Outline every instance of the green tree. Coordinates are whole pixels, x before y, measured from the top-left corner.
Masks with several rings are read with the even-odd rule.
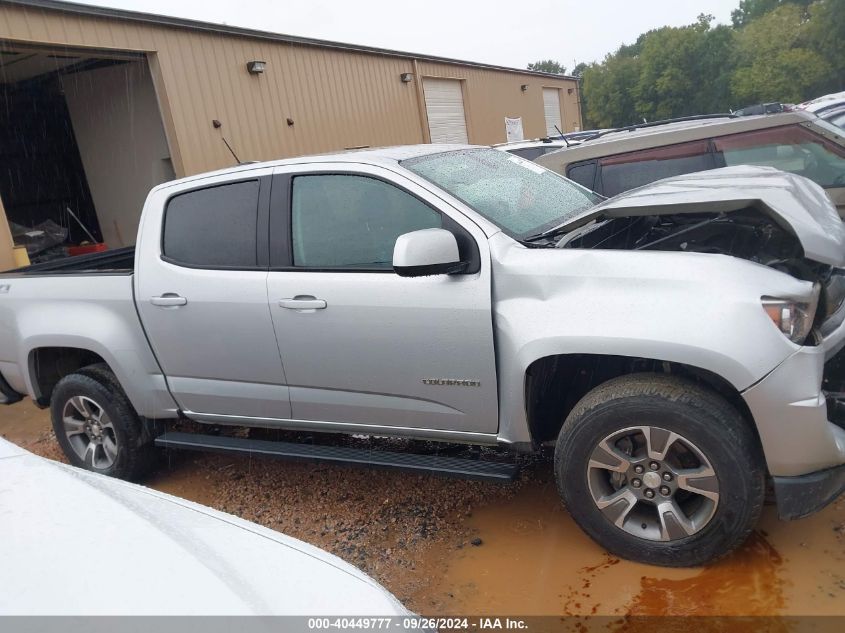
[[[666,27],[652,32],[644,42],[640,59],[640,73],[634,88],[635,104],[638,116],[649,119],[662,119],[685,114],[694,107],[689,98],[694,90],[694,83],[699,79],[687,71],[689,66],[694,63],[696,54],[696,34],[692,29]]]
[[[829,82],[832,71],[831,65],[821,54],[807,45],[811,38],[810,21],[805,19],[804,9],[796,4],[784,3],[750,23],[737,34],[737,66],[731,82],[733,92],[739,106],[769,101],[799,102],[818,93]]]
[[[830,64],[831,71],[821,91],[825,92],[839,91],[845,89],[845,0],[819,0],[809,7],[809,21],[806,27],[807,48],[818,53]]]
[[[732,67],[733,33],[728,27],[711,28],[713,15],[701,15],[695,24],[685,27],[667,27],[653,31],[643,40],[639,56],[640,72],[635,93],[637,115],[652,120],[712,112],[723,108],[728,96],[728,81]]]
[[[558,62],[554,60],[549,59],[547,60],[542,60],[528,64],[527,69],[529,70],[554,74],[566,74],[566,68]]]
[[[705,34],[699,49],[699,56],[695,71],[701,80],[697,92],[696,101],[697,113],[706,113],[727,112],[732,102],[731,85],[731,79],[736,66],[736,33],[731,27],[724,25],[719,25],[708,30]]]
[[[845,89],[845,0],[741,0],[733,16],[733,25],[713,25],[713,16],[701,14],[696,23],[682,27],[664,27],[641,34],[634,43],[622,46],[599,63],[577,66],[582,75],[582,111],[588,124],[605,127],[686,115],[723,112],[731,108],[769,101],[798,102],[830,92]]]
[[[582,108],[588,127],[602,128],[624,126],[632,123],[636,112],[634,101],[634,94],[639,74],[639,62],[637,58],[609,54],[601,64],[593,64],[585,68],[582,79]]]
[[[746,26],[753,21],[780,6],[784,4],[796,4],[805,8],[814,0],[740,0],[739,7],[731,13],[731,17],[734,27],[739,28]]]
[[[588,66],[587,63],[582,62],[577,64],[572,71],[572,75],[576,77],[581,77]]]

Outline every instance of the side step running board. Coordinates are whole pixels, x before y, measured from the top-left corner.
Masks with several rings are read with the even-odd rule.
[[[393,452],[345,447],[314,445],[177,432],[168,432],[156,438],[155,443],[158,447],[267,457],[280,459],[323,462],[396,469],[470,479],[505,482],[514,480],[519,472],[519,465],[442,456]]]

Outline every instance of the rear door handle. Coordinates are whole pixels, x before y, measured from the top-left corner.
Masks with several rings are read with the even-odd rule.
[[[303,296],[305,295],[292,298],[283,299],[279,300],[279,306],[283,308],[297,310],[314,310],[325,309],[327,306],[327,301],[318,299],[312,296]]]
[[[161,296],[150,298],[150,304],[160,307],[178,307],[187,305],[188,301],[187,299],[178,295],[170,293],[168,293]]]

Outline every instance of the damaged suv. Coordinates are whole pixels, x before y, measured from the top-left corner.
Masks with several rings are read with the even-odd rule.
[[[204,424],[397,437],[508,448],[510,456],[555,444],[554,468],[561,494],[572,517],[607,550],[628,558],[661,565],[698,565],[725,554],[742,543],[758,521],[768,480],[772,481],[779,513],[785,520],[805,516],[829,504],[845,487],[845,432],[840,411],[839,353],[845,341],[845,229],[824,189],[802,177],[763,167],[733,167],[664,180],[602,202],[590,191],[529,161],[491,148],[427,145],[362,151],[254,164],[168,183],[152,189],[144,208],[137,248],[33,266],[0,276],[0,389],[9,404],[26,394],[51,411],[58,440],[72,464],[117,477],[137,478],[151,468],[154,446],[354,463],[498,480],[513,479],[519,459],[484,461],[436,453],[412,454],[329,445],[313,440],[276,442],[248,433],[199,433],[174,430],[172,423],[185,419]]]

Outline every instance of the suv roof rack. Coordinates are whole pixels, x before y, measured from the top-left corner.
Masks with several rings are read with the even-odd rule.
[[[739,115],[731,113],[713,113],[715,114],[697,115],[660,120],[600,131],[594,135],[583,140],[587,141],[592,140],[612,133],[628,131],[634,131],[640,129],[654,127],[673,123],[702,120],[721,118],[739,118]]]

